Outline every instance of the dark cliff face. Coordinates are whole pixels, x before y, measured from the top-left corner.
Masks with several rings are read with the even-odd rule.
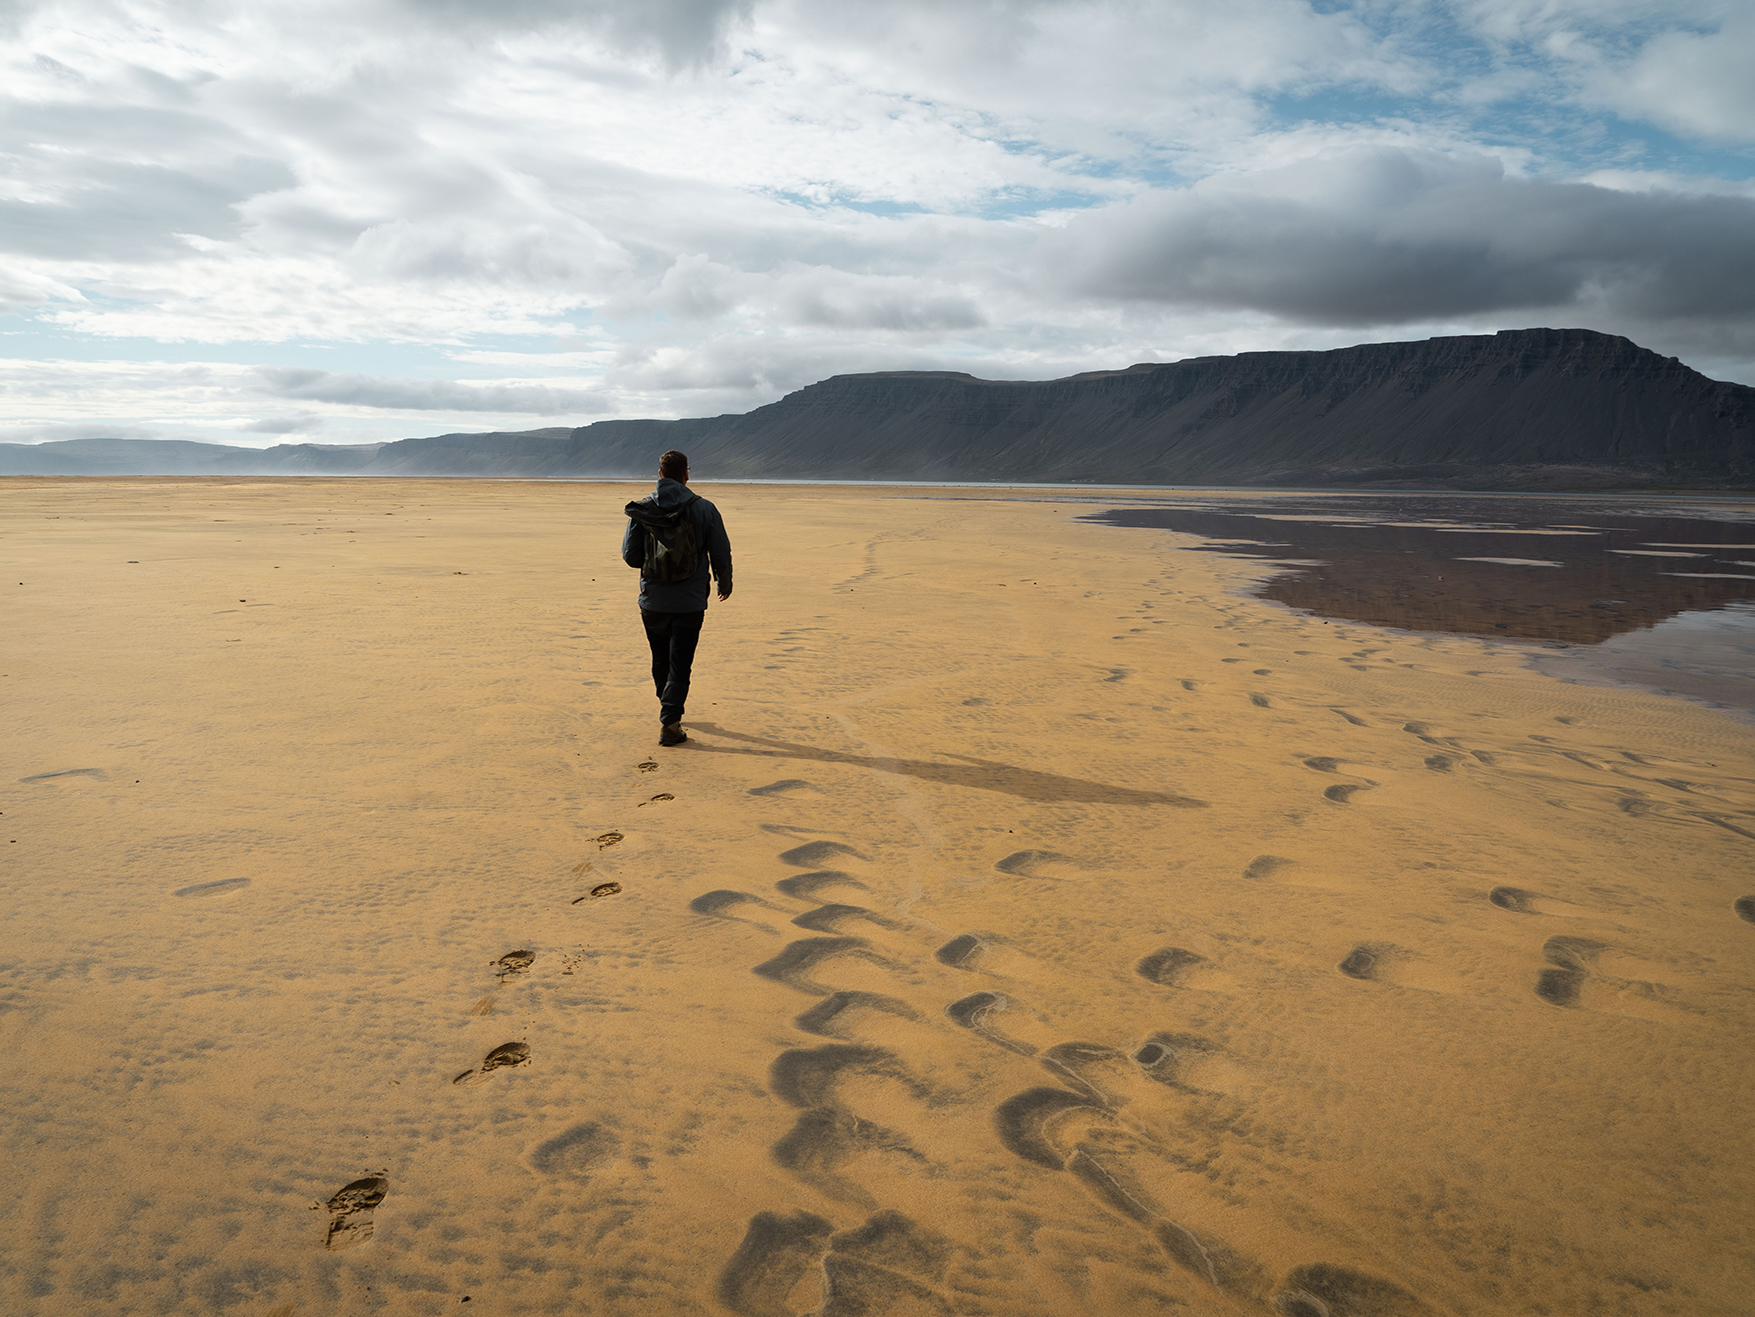
[[[837,376],[719,427],[704,437],[714,452],[797,474],[1036,481],[1084,480],[1150,483],[1320,483],[1432,477],[1449,468],[1506,478],[1518,468],[1577,468],[1640,481],[1734,481],[1755,475],[1755,389],[1715,382],[1623,339],[1581,330],[1533,330],[1306,353],[1250,353],[1032,383],[995,382],[948,374]]]
[[[1133,367],[1042,382],[989,381],[958,373],[896,372],[832,377],[747,414],[673,421],[632,420],[515,433],[455,434],[353,450],[294,445],[259,453],[216,447],[213,459],[185,453],[177,470],[556,477],[651,475],[665,448],[686,450],[701,478],[932,480],[1060,483],[1411,486],[1474,488],[1717,487],[1755,485],[1755,389],[1714,381],[1622,338],[1584,330],[1532,329],[1315,352],[1263,352]],[[0,472],[99,473],[99,468],[70,466],[73,444],[0,453]]]

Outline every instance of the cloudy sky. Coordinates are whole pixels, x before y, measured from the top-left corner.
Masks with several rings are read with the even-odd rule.
[[[268,446],[742,411],[832,373],[901,368],[961,369],[990,378],[1042,378],[1151,360],[1551,325],[1619,332],[1716,377],[1755,383],[1755,11],[1749,0],[1143,0],[90,0],[0,0],[0,441],[124,435]]]

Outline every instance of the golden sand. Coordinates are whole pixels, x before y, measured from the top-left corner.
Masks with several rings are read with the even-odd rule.
[[[1517,647],[1324,623],[1243,596],[1250,565],[1177,550],[1178,536],[1077,523],[1095,505],[1048,493],[701,486],[724,510],[738,564],[736,595],[707,615],[683,747],[661,750],[631,574],[616,556],[629,484],[15,479],[0,482],[5,571],[0,1100],[8,1191],[0,1208],[0,1310],[8,1314],[1139,1314],[1739,1314],[1751,1304],[1755,929],[1733,906],[1755,890],[1751,730],[1717,712],[1649,694],[1564,685],[1525,669]]]

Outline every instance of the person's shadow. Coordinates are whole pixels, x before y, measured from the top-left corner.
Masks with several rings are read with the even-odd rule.
[[[691,739],[690,743],[698,752],[809,760],[889,772],[943,784],[997,792],[1041,802],[1137,805],[1164,805],[1185,808],[1205,807],[1207,802],[1179,795],[1117,786],[1032,770],[962,755],[947,754],[945,758],[963,761],[954,763],[857,755],[727,730],[710,723],[695,722],[693,730],[729,740],[745,742],[753,748],[714,745]]]

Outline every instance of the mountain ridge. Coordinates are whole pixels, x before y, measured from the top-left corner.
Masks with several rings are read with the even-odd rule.
[[[1689,487],[1706,489],[1755,486],[1755,388],[1715,380],[1620,337],[1581,329],[1525,329],[1308,352],[1254,352],[1087,372],[1050,381],[994,381],[961,372],[894,371],[832,376],[747,413],[674,420],[629,419],[517,432],[456,433],[360,446],[288,445],[257,451],[175,441],[80,440],[51,445],[0,445],[0,474],[123,474],[124,445],[178,443],[176,474],[342,474],[570,478],[650,475],[665,447],[687,450],[699,478],[906,480],[1054,483],[1524,488]],[[77,445],[111,445],[85,450],[83,470],[43,470],[82,459]]]

